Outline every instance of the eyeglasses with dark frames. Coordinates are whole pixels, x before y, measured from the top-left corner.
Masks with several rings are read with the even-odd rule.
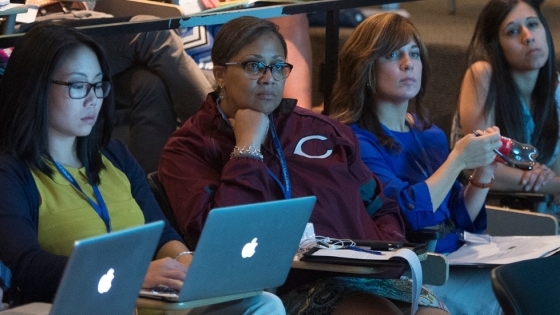
[[[285,62],[279,62],[267,65],[262,62],[252,61],[248,61],[244,62],[228,62],[223,65],[227,66],[232,65],[240,65],[244,70],[246,77],[253,80],[259,79],[264,76],[267,70],[270,69],[273,78],[277,81],[284,81],[289,75],[293,69],[293,65]]]
[[[68,86],[69,97],[73,99],[82,99],[86,97],[93,87],[95,96],[100,99],[107,97],[111,89],[112,83],[108,81],[104,81],[95,83],[83,82],[68,82],[53,80],[49,82],[59,85]]]

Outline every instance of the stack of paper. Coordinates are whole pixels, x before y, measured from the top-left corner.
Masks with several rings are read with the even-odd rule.
[[[498,265],[511,263],[519,261],[549,256],[560,251],[560,235],[554,235],[552,236],[515,236],[493,237],[486,237],[486,242],[484,238],[475,238],[473,242],[468,242],[461,247],[456,251],[447,256],[450,265]]]

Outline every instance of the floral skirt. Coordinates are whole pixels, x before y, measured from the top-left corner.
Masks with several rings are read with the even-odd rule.
[[[332,278],[325,278],[299,287],[281,296],[283,302],[289,315],[309,315],[330,314],[342,299],[356,293],[368,293],[384,297],[390,299],[411,303],[412,297],[412,282],[408,279],[375,279],[351,277],[334,277]],[[423,286],[420,294],[419,305],[423,306],[439,308],[447,311],[447,309],[442,301],[435,296],[431,291]]]

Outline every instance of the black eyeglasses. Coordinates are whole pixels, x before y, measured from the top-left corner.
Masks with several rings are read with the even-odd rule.
[[[86,97],[89,93],[92,88],[93,88],[95,96],[98,98],[103,98],[107,97],[111,89],[112,84],[108,81],[104,81],[96,83],[82,82],[68,82],[53,80],[50,81],[54,84],[68,86],[69,97],[75,99],[82,99]]]
[[[248,61],[244,62],[229,62],[225,63],[226,66],[231,65],[239,65],[243,67],[246,77],[253,80],[258,79],[265,75],[267,69],[270,69],[271,73],[273,77],[276,81],[284,81],[289,75],[293,69],[293,65],[283,62],[279,62],[269,65],[267,65],[261,62],[253,61]]]

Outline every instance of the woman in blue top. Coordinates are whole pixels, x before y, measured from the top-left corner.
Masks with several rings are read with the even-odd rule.
[[[396,14],[388,13],[371,16],[360,24],[344,45],[339,56],[339,74],[333,93],[331,108],[333,117],[351,126],[358,137],[362,160],[382,180],[385,195],[398,201],[402,212],[406,218],[409,231],[438,226],[446,232],[445,238],[438,241],[436,251],[446,253],[454,251],[461,245],[458,234],[462,231],[481,232],[486,228],[485,198],[492,181],[495,167],[493,150],[500,147],[500,134],[498,128],[489,128],[484,131],[478,130],[480,137],[470,134],[458,141],[453,151],[449,152],[445,134],[428,120],[426,108],[422,104],[428,74],[427,53],[418,33],[409,20]],[[475,169],[468,185],[464,187],[456,180],[461,171],[466,168]],[[459,307],[456,312],[453,308],[454,302],[446,299],[439,292],[434,291],[447,305],[452,315],[464,313]],[[415,105],[416,114],[409,114],[408,109],[411,99]],[[481,314],[492,314],[486,310],[476,310]],[[486,285],[492,295],[488,276]],[[451,274],[449,282],[454,282]]]

